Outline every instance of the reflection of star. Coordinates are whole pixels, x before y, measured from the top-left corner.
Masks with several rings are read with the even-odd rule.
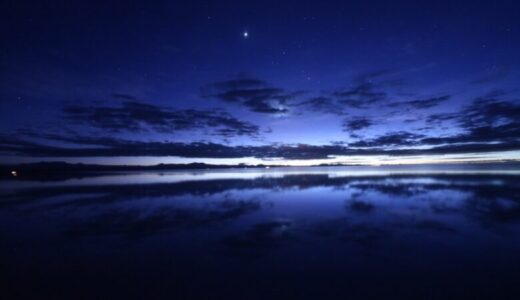
[[[243,37],[246,38],[248,38],[249,34],[248,31],[244,31],[243,33]]]

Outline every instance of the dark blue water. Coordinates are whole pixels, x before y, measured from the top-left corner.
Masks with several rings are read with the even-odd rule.
[[[27,298],[66,299],[118,298],[163,299],[348,299],[384,298],[437,299],[457,298],[482,299],[517,299],[520,291],[520,173],[513,170],[400,170],[331,168],[327,169],[307,169],[115,174],[46,182],[6,181],[0,183],[0,272],[4,299]]]

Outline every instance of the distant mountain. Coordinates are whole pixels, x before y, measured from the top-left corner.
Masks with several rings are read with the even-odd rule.
[[[244,164],[232,165],[221,165],[200,163],[178,164],[160,164],[147,166],[133,165],[108,165],[86,164],[81,163],[73,164],[62,162],[40,162],[36,163],[29,163],[14,165],[0,165],[0,179],[25,179],[48,180],[56,180],[68,178],[76,178],[100,175],[110,172],[145,171],[192,170],[221,169],[241,168],[239,169],[252,168],[269,168],[282,167],[284,166],[266,165],[261,164],[257,165],[248,165]]]
[[[106,175],[109,172],[161,171],[186,170],[230,169],[270,168],[291,167],[287,165],[263,165],[265,164],[251,165],[242,164],[234,165],[223,165],[199,163],[179,164],[160,164],[147,166],[135,165],[107,165],[87,164],[79,163],[75,164],[59,162],[47,162],[29,163],[13,165],[0,165],[0,179],[7,180],[36,180],[43,181],[62,180],[72,178],[79,178]],[[481,168],[520,169],[520,162],[516,160],[503,160],[499,161],[488,161],[465,163],[433,164],[417,165],[389,165],[373,166],[338,164],[328,164],[312,165],[307,167],[343,167],[348,166],[352,167],[383,168],[412,168],[450,166],[460,165],[469,168],[477,167]]]

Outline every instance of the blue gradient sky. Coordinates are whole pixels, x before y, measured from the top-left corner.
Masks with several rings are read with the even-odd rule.
[[[0,156],[2,162],[60,160],[87,162],[144,164],[201,161],[216,163],[280,163],[303,164],[330,162],[369,163],[519,159],[520,139],[519,61],[520,45],[520,6],[514,1],[292,1],[152,1],[130,4],[124,1],[34,3],[22,1],[12,1],[2,5],[0,33],[4,44],[0,53]],[[193,144],[205,148],[199,156],[190,154]],[[224,146],[225,155],[216,155],[215,145]],[[316,147],[305,154],[302,145]]]

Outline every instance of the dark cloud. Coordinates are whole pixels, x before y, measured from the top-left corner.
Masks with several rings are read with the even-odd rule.
[[[422,138],[425,135],[411,133],[402,131],[398,132],[393,132],[373,139],[367,140],[363,140],[349,144],[349,146],[354,147],[368,147],[372,148],[376,147],[399,146],[410,146],[418,144],[418,139]]]
[[[469,128],[468,132],[454,136],[444,137],[431,137],[420,140],[420,143],[430,145],[460,143],[503,143],[507,142],[514,143],[520,138],[520,124],[516,123],[510,123],[498,126],[481,126]],[[497,148],[501,145],[497,144]]]
[[[338,143],[323,145],[293,144],[274,144],[258,146],[241,145],[234,146],[205,142],[194,142],[190,143],[133,141],[101,136],[85,136],[74,134],[47,134],[41,133],[25,136],[4,135],[0,137],[0,152],[7,155],[13,154],[23,156],[46,157],[151,156],[174,156],[194,158],[233,158],[254,157],[264,159],[324,159],[336,156],[363,155],[416,155],[478,153],[520,150],[520,106],[518,102],[479,97],[470,105],[457,112],[432,116],[426,121],[438,125],[449,121],[453,127],[460,129],[460,133],[448,136],[432,136],[404,131],[392,132],[370,139],[362,139],[348,144]],[[124,101],[121,107],[86,107],[76,106],[66,108],[67,116],[77,122],[108,130],[142,130],[149,128],[160,131],[190,129],[211,129],[213,134],[229,136],[244,135],[252,136],[257,134],[259,127],[239,121],[222,112],[204,112],[192,110],[174,111],[146,104]],[[361,118],[347,121],[344,126],[348,130],[358,130],[372,124],[371,120]],[[55,143],[37,142],[33,138],[78,145],[78,147],[55,146]]]
[[[365,73],[355,76],[350,84],[344,88],[335,90],[324,94],[320,96],[309,99],[299,104],[315,111],[326,113],[341,115],[346,115],[346,108],[352,108],[365,109],[371,107],[372,105],[388,98],[387,92],[384,89],[404,85],[403,80],[394,78],[398,72],[395,70],[377,70],[377,71]]]
[[[419,99],[415,100],[405,101],[391,103],[387,106],[392,107],[409,107],[417,109],[425,109],[433,107],[437,105],[450,99],[450,95],[442,95],[444,96],[435,97],[424,99]]]
[[[462,126],[469,127],[498,124],[506,122],[520,122],[520,105],[519,101],[502,101],[491,98],[477,98],[467,109],[463,110],[459,120]]]
[[[332,96],[336,98],[339,103],[353,108],[364,109],[371,107],[374,103],[379,103],[384,100],[388,99],[388,94],[386,88],[399,86],[403,84],[403,80],[394,77],[400,72],[397,70],[376,70],[376,71],[365,73],[354,77],[352,84],[345,88],[333,92]]]
[[[288,101],[294,99],[303,93],[300,91],[290,92],[281,88],[273,87],[261,80],[252,78],[244,78],[240,79],[217,82],[202,88],[202,93],[204,97],[209,97],[218,99],[230,103],[234,103],[243,105],[253,112],[272,114],[285,113],[289,111],[289,105]]]
[[[366,117],[356,117],[358,118],[349,119],[345,119],[343,123],[343,127],[345,131],[352,132],[367,128],[373,125],[373,120],[370,119]]]
[[[181,130],[207,130],[209,134],[228,137],[239,136],[257,136],[259,133],[259,127],[251,123],[239,120],[225,112],[216,110],[211,111],[207,110],[177,110],[167,107],[158,106],[135,101],[127,101],[130,96],[122,95],[118,95],[126,100],[117,106],[92,106],[72,105],[66,106],[63,110],[66,119],[74,123],[85,125],[111,132],[143,132],[151,130],[163,133],[171,133]]]
[[[367,108],[371,105],[375,103],[379,102],[387,98],[387,93],[378,89],[378,85],[367,81],[358,84],[350,88],[336,91],[332,94],[338,99],[338,102],[348,106],[356,108]]]
[[[513,119],[518,116],[519,104],[519,100],[504,100],[500,99],[502,96],[507,95],[507,92],[502,90],[493,90],[475,99],[475,100],[458,112],[445,113],[430,115],[426,121],[431,124],[440,124],[446,121],[455,121],[459,126],[466,127],[474,126],[475,121],[479,121],[480,123],[489,125],[492,122],[501,118],[506,119]]]
[[[394,224],[394,226],[402,228],[409,229],[423,230],[442,233],[456,233],[456,230],[452,227],[442,222],[436,220],[432,220],[427,219],[416,222],[406,222]]]
[[[449,154],[472,153],[493,152],[519,150],[520,146],[519,135],[520,137],[520,126],[517,124],[509,124],[507,125],[494,127],[486,126],[471,129],[468,133],[445,137],[427,137],[424,135],[404,132],[392,133],[368,140],[362,140],[348,144],[349,147],[357,147],[366,148],[366,151],[359,151],[360,155],[382,154],[395,155],[416,155],[439,154]],[[409,146],[430,146],[430,148],[414,149]],[[392,150],[383,150],[388,147],[393,147]]]
[[[446,137],[432,137],[421,140],[422,144],[441,144],[464,143],[516,143],[520,138],[520,104],[513,101],[505,101],[488,98],[478,98],[472,104],[468,106],[460,112],[456,113],[433,115],[428,118],[428,122],[435,124],[439,124],[448,121],[452,122],[465,132],[457,135]]]
[[[404,149],[410,146],[437,146],[416,151],[418,153],[449,153],[478,152],[510,150],[516,150],[520,141],[520,104],[516,101],[507,101],[487,97],[480,97],[458,112],[432,115],[425,120],[431,125],[440,126],[449,121],[452,128],[458,128],[461,132],[457,134],[448,136],[437,136],[433,137],[409,132],[391,132],[372,139],[364,139],[349,144],[350,147],[360,147],[376,149],[382,147],[400,147]],[[448,96],[421,100],[420,105],[428,105],[447,100]],[[407,104],[414,105],[420,102],[411,101]],[[360,122],[360,127],[365,123]],[[347,123],[344,127],[349,128]],[[411,148],[409,152],[414,152]]]
[[[314,112],[318,112],[342,115],[344,114],[344,105],[338,104],[332,97],[318,96],[320,97],[315,97],[302,102],[297,105],[306,108]]]
[[[493,83],[501,80],[506,78],[509,75],[510,71],[507,67],[499,67],[501,68],[497,68],[491,72],[486,76],[481,77],[475,80],[471,81],[472,84],[481,85]]]
[[[371,83],[380,87],[396,87],[406,85],[406,80],[401,77],[402,74],[411,71],[404,69],[381,69],[376,71],[367,72],[359,74],[353,78],[353,83],[357,84],[366,83],[366,82]]]
[[[438,113],[440,114],[435,114],[431,115],[426,118],[426,123],[432,125],[442,125],[444,122],[449,121],[455,120],[458,116],[458,114],[456,113]],[[430,129],[432,128],[428,128],[426,129]]]
[[[348,152],[344,147],[331,145],[317,146],[301,144],[295,145],[238,146],[230,146],[214,143],[198,142],[188,143],[166,142],[152,142],[134,141],[112,138],[96,138],[80,136],[61,137],[56,135],[52,140],[65,141],[83,146],[79,148],[52,146],[9,136],[0,138],[0,153],[7,153],[45,157],[43,156],[57,157],[61,156],[65,157],[132,156],[174,156],[200,158],[236,158],[247,157],[270,158],[305,159],[326,158],[330,155]]]
[[[483,97],[480,98],[485,99],[489,99],[489,98],[493,99],[497,99],[500,97],[508,95],[509,93],[508,91],[501,89],[494,89],[485,94]]]
[[[131,101],[138,101],[138,99],[132,95],[119,93],[116,93],[112,94],[112,97],[116,99],[126,100]]]
[[[293,159],[325,159],[334,156],[365,155],[418,155],[486,152],[516,150],[520,149],[520,142],[511,140],[497,143],[447,144],[424,149],[396,148],[386,148],[391,146],[416,145],[421,139],[421,135],[399,132],[371,140],[355,142],[346,146],[341,144],[321,145],[293,144],[286,144],[255,146],[234,146],[205,142],[180,143],[176,142],[154,142],[134,141],[114,138],[73,136],[57,138],[70,143],[80,145],[82,147],[57,146],[12,136],[0,136],[0,154],[40,157],[103,157],[126,156],[174,156],[192,158],[241,158],[245,157]]]

